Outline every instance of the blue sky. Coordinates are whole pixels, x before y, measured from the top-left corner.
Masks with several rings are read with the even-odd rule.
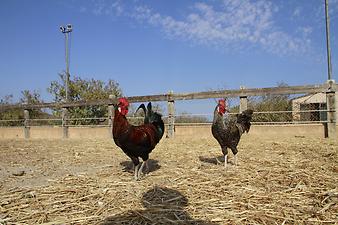
[[[0,5],[0,77],[1,81],[0,98],[11,93],[18,99],[22,90],[38,90],[45,101],[51,101],[52,97],[45,91],[52,81],[58,79],[58,74],[65,69],[64,50],[64,37],[58,26],[69,23],[73,24],[70,71],[72,75],[103,80],[113,79],[118,82],[126,96],[145,95],[166,93],[170,90],[179,93],[203,91],[222,88],[235,89],[242,85],[248,87],[271,87],[282,81],[290,85],[316,84],[326,82],[327,75],[324,0],[213,0],[207,1],[155,0],[141,1],[103,0],[93,1],[71,0],[1,0]],[[338,0],[329,0],[333,74],[333,78],[337,80],[338,54]]]

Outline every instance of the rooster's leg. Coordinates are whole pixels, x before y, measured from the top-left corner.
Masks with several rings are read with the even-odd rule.
[[[138,165],[134,166],[134,179],[137,180],[138,180],[138,169],[140,166],[140,164],[136,164]]]
[[[138,179],[140,177],[142,172],[143,168],[147,161],[143,161],[140,168],[139,167],[138,174]]]
[[[145,164],[146,168],[147,174],[149,171],[149,163],[147,159],[145,162],[146,166]]]
[[[227,167],[227,158],[228,152],[227,147],[223,146],[225,147],[222,147],[222,152],[224,156],[224,165],[226,169]]]
[[[238,151],[236,147],[235,147],[231,148],[231,149],[234,155],[234,165],[237,166],[237,155]]]

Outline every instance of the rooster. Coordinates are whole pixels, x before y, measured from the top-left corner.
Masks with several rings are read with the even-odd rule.
[[[225,116],[226,110],[226,104],[224,99],[220,99],[214,111],[214,115],[212,127],[212,132],[213,136],[221,146],[222,152],[224,156],[225,168],[227,167],[227,158],[228,152],[227,148],[231,149],[234,156],[234,163],[237,167],[237,152],[238,154],[237,146],[240,140],[241,136],[244,132],[249,132],[250,129],[253,112],[251,109],[245,110],[241,113],[236,115],[236,119],[228,119],[226,114]]]
[[[144,166],[147,162],[149,155],[154,148],[161,139],[164,133],[164,123],[161,114],[152,111],[151,104],[148,104],[148,110],[147,115],[148,123],[138,126],[134,126],[129,123],[126,117],[126,115],[128,112],[129,103],[126,98],[120,98],[115,106],[115,111],[113,123],[113,138],[116,145],[121,148],[126,155],[131,158],[134,165],[134,177],[137,181],[140,177]],[[139,158],[142,158],[143,162],[141,164]]]

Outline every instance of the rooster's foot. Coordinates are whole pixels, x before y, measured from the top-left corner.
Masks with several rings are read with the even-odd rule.
[[[237,155],[234,155],[234,165],[237,166],[238,164],[237,159]]]
[[[139,177],[138,171],[139,171],[140,164],[139,164],[135,166],[134,167],[134,179],[137,181]]]

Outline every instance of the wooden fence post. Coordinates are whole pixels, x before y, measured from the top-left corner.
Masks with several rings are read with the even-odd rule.
[[[175,129],[175,111],[174,100],[172,100],[171,96],[173,93],[173,91],[171,91],[169,92],[168,105],[168,124],[167,137],[170,138],[174,137]]]
[[[25,109],[24,110],[24,135],[25,139],[29,139],[30,138],[30,134],[29,119],[29,110]]]
[[[300,110],[300,103],[295,101],[292,101],[292,120],[293,122],[300,121],[301,117]]]
[[[247,96],[240,96],[240,100],[239,113],[240,113],[247,109],[248,107],[248,105]],[[244,90],[245,88],[244,86],[240,86],[240,90]]]
[[[69,137],[68,126],[66,125],[68,125],[67,121],[68,117],[68,109],[66,108],[62,108],[62,122],[63,134],[63,138],[66,139]]]
[[[112,130],[113,126],[114,108],[114,105],[110,103],[108,105],[108,122],[109,128],[108,126],[109,131],[108,131],[111,138],[113,138],[113,134]],[[114,95],[109,95],[109,99],[114,99],[117,97]]]
[[[335,113],[336,108],[335,103],[336,103],[335,94],[336,88],[335,81],[333,80],[328,80],[329,88],[327,92],[326,92],[327,112],[327,126],[323,126],[326,130],[324,132],[325,137],[327,137],[331,139],[336,139],[336,111]]]

